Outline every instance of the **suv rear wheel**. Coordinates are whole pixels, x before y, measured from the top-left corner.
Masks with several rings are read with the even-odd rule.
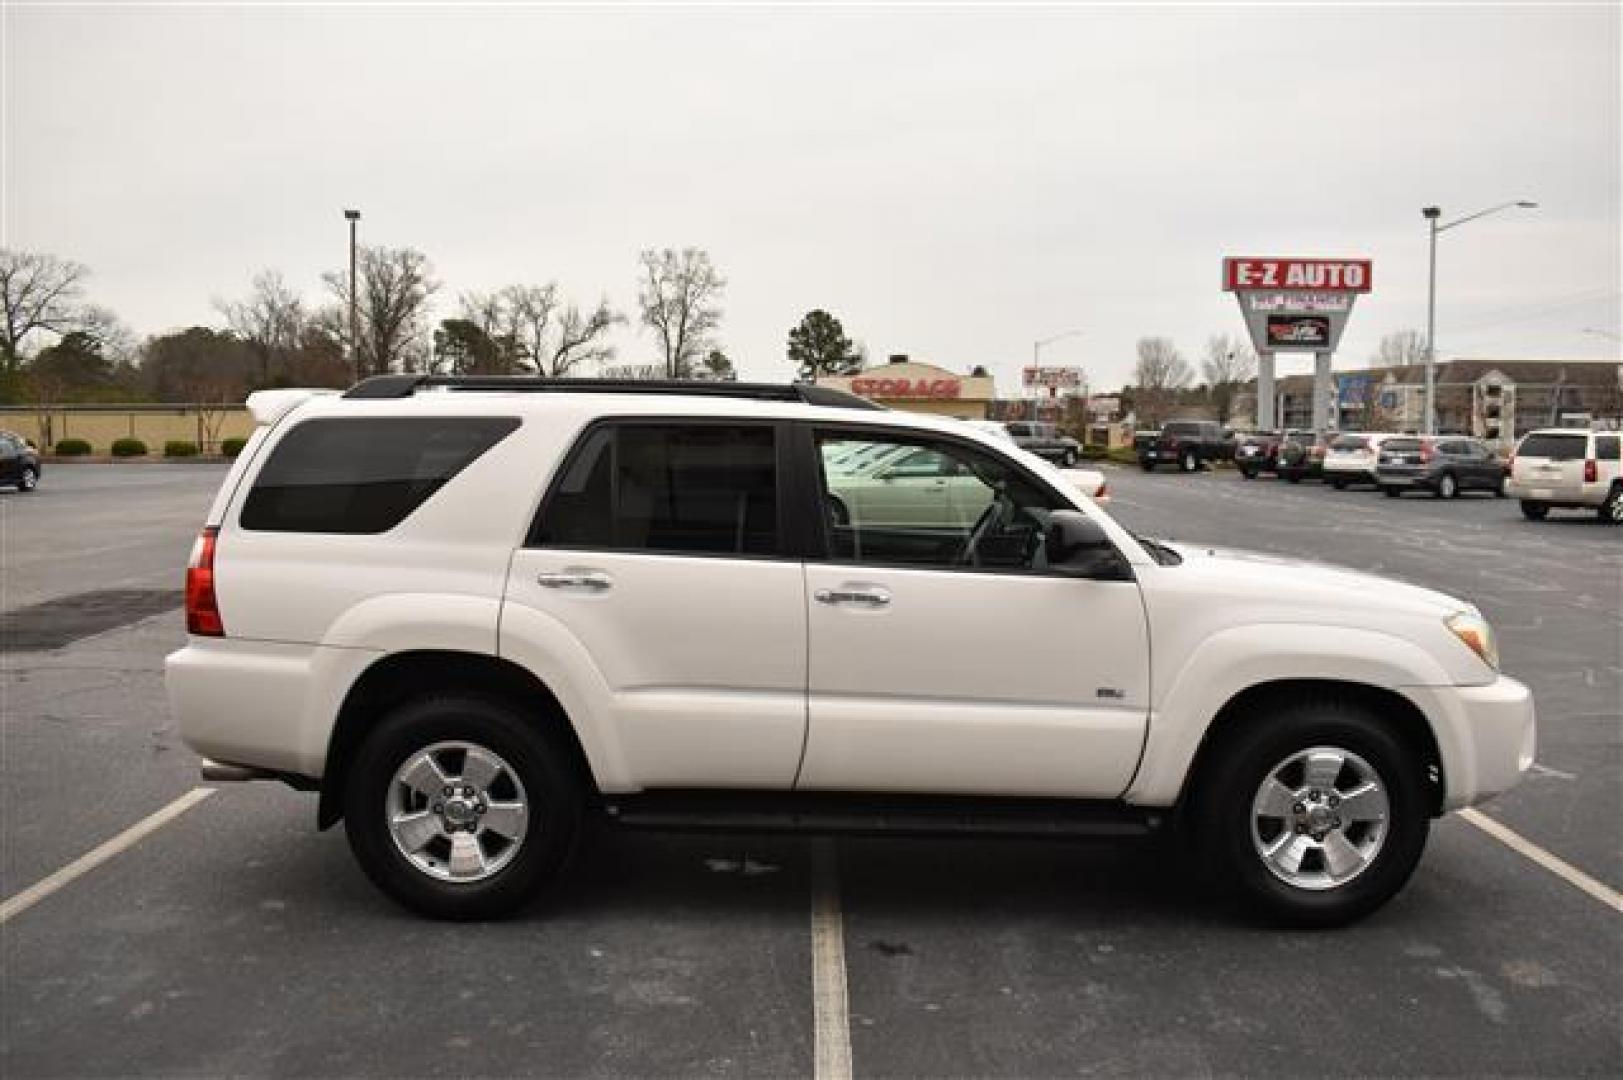
[[[583,791],[568,758],[537,724],[500,700],[473,695],[444,695],[407,703],[388,714],[362,744],[349,770],[345,794],[345,827],[352,850],[370,879],[396,901],[425,915],[457,921],[506,915],[532,897],[562,867],[579,834]]]
[[[1445,471],[1438,481],[1434,493],[1436,497],[1445,500],[1455,498],[1459,492],[1458,482],[1454,474]]]
[[[1598,509],[1598,514],[1602,520],[1615,524],[1623,524],[1623,484],[1614,484],[1604,501]]]
[[[1181,470],[1186,473],[1193,473],[1199,468],[1199,459],[1193,450],[1185,450],[1181,456],[1179,462]]]
[[[1243,906],[1271,921],[1304,927],[1330,927],[1354,921],[1383,904],[1404,886],[1417,863],[1429,832],[1430,816],[1421,762],[1373,714],[1352,702],[1329,698],[1284,705],[1264,722],[1242,729],[1220,745],[1205,765],[1202,784],[1193,807],[1205,859],[1213,879]]]

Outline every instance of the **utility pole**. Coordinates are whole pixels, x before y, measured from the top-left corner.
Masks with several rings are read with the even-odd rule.
[[[360,211],[353,209],[346,209],[343,214],[349,223],[349,277],[348,281],[349,305],[348,319],[349,325],[350,359],[357,383],[363,378],[358,332],[358,313],[357,298],[358,292],[357,269],[357,226],[361,216]]]

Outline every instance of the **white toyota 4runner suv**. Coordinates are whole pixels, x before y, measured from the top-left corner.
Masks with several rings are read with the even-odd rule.
[[[669,828],[1122,836],[1173,826],[1200,853],[1204,876],[1268,918],[1306,926],[1342,923],[1372,911],[1399,890],[1417,864],[1433,817],[1513,786],[1534,759],[1534,710],[1527,688],[1499,674],[1492,631],[1469,602],[1360,573],[1135,537],[1047,465],[961,423],[876,409],[862,400],[814,387],[381,376],[345,392],[267,391],[249,399],[259,427],[217,493],[185,579],[189,642],[167,659],[167,686],[182,734],[213,781],[276,778],[320,793],[319,825],[343,820],[356,858],[382,891],[421,913],[452,918],[493,917],[527,900],[558,872],[590,820]],[[849,461],[907,451],[935,454],[940,466],[877,482]]]

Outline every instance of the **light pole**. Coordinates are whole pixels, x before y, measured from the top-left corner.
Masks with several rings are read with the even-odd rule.
[[[358,285],[357,280],[357,227],[361,216],[360,211],[353,209],[345,209],[343,213],[349,224],[349,309],[348,313],[351,362],[357,382],[361,379],[357,308]]]
[[[1435,206],[1422,208],[1422,213],[1429,226],[1429,264],[1424,402],[1424,434],[1435,434],[1436,421],[1435,404],[1435,311],[1436,289],[1436,249],[1438,233],[1503,210],[1515,208],[1531,209],[1537,207],[1538,203],[1526,200],[1517,200],[1496,205],[1444,224],[1439,224],[1441,209]]]
[[[1033,368],[1040,367],[1040,352],[1043,347],[1062,340],[1083,335],[1084,331],[1080,329],[1071,329],[1046,338],[1034,341],[1033,346]],[[1036,420],[1037,412],[1037,406],[1034,400],[1032,418]]]

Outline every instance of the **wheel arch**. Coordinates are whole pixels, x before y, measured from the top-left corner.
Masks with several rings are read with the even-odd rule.
[[[570,717],[551,688],[530,670],[510,660],[476,653],[428,649],[397,652],[380,657],[360,674],[348,691],[338,711],[330,739],[320,788],[318,828],[327,829],[342,819],[343,795],[349,764],[357,748],[379,718],[398,705],[426,693],[462,690],[499,698],[553,732],[589,790],[596,790],[595,776]]]
[[[1235,693],[1224,703],[1206,729],[1189,768],[1177,804],[1179,812],[1194,801],[1217,747],[1240,731],[1268,723],[1276,710],[1286,703],[1330,699],[1356,703],[1366,709],[1423,761],[1425,783],[1430,793],[1432,815],[1442,814],[1447,790],[1441,751],[1429,719],[1416,703],[1395,690],[1355,681],[1321,678],[1285,678],[1253,684]]]

